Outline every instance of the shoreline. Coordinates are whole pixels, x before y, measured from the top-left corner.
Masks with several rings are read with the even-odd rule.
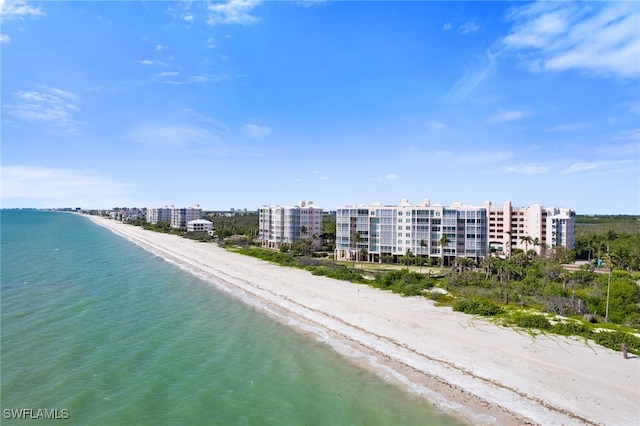
[[[307,271],[279,266],[257,259],[228,252],[212,244],[205,244],[172,235],[157,233],[96,216],[85,216],[90,220],[129,240],[145,249],[211,281],[218,287],[260,310],[282,323],[327,344],[357,365],[375,372],[384,379],[422,397],[445,414],[476,424],[635,424],[640,415],[640,371],[638,358],[625,359],[618,353],[581,340],[547,335],[532,336],[445,308],[436,308],[431,301],[420,298],[406,298],[365,286],[312,275]]]

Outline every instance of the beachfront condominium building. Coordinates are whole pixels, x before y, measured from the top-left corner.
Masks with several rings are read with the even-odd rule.
[[[201,218],[202,214],[202,210],[198,204],[197,204],[192,207],[182,208],[177,208],[173,205],[160,208],[147,208],[146,221],[155,224],[161,222],[169,222],[172,227],[177,228],[185,228],[187,223],[187,222]]]
[[[484,203],[488,216],[488,232],[489,250],[497,254],[501,257],[509,257],[515,248],[521,249],[526,252],[532,248],[539,255],[544,248],[551,248],[561,246],[572,250],[575,246],[575,211],[567,208],[544,207],[537,204],[526,207],[513,207],[509,201],[505,201],[502,206],[493,205],[488,200]]]
[[[171,209],[168,205],[164,207],[156,208],[147,208],[146,215],[146,221],[152,224],[156,224],[160,222],[171,222]]]
[[[282,244],[294,244],[302,239],[311,239],[316,250],[321,249],[322,219],[322,207],[314,205],[312,201],[302,201],[296,206],[287,206],[283,205],[273,206],[264,206],[259,209],[259,238],[263,247],[279,249]]]
[[[211,221],[204,219],[196,219],[187,222],[187,232],[204,232],[211,233],[213,230],[213,224]]]
[[[428,199],[419,204],[411,204],[405,199],[398,205],[384,205],[377,203],[366,205],[349,205],[338,208],[336,214],[336,242],[335,259],[340,260],[354,260],[381,261],[383,256],[391,256],[397,258],[409,252],[415,255],[425,257],[467,257],[476,259],[486,257],[487,253],[487,216],[485,207],[475,207],[456,203],[449,206],[432,205]]]

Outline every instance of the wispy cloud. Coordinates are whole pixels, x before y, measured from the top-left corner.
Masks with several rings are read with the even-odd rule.
[[[175,71],[164,71],[166,72],[161,72],[155,75],[156,78],[173,77],[178,76],[179,74],[179,72]]]
[[[569,123],[559,124],[551,127],[547,129],[548,131],[571,132],[580,130],[585,128],[588,127],[588,123],[576,122],[574,123]]]
[[[155,76],[158,77],[165,77],[159,79],[155,78],[150,82],[161,82],[166,84],[183,85],[190,84],[213,83],[224,81],[230,78],[225,74],[216,75],[218,74],[193,75],[180,80],[173,78],[171,79],[167,77],[174,77],[179,74],[167,75],[160,75],[161,73]]]
[[[497,163],[510,159],[514,156],[513,152],[505,151],[477,151],[472,155],[462,156],[455,152],[449,152],[448,154],[452,159],[452,160],[459,164],[474,164],[475,166],[479,166]],[[445,154],[442,151],[440,155]]]
[[[167,46],[165,46],[161,44],[157,44],[155,47],[156,52],[157,51],[161,51],[167,49]]]
[[[489,121],[497,123],[502,123],[511,121],[518,120],[527,116],[531,115],[531,111],[519,110],[502,110],[489,117]]]
[[[530,175],[545,174],[550,172],[549,168],[545,166],[529,165],[520,165],[516,166],[510,166],[505,168],[506,173],[512,173],[526,175]]]
[[[0,2],[0,20],[2,21],[16,19],[21,20],[27,17],[33,17],[42,16],[45,14],[40,7],[33,6],[29,4],[24,0],[4,0]]]
[[[260,139],[266,136],[271,133],[271,129],[268,127],[250,123],[243,125],[242,129],[242,133],[246,136],[255,139]]]
[[[443,130],[447,128],[447,126],[443,123],[439,121],[435,120],[432,120],[427,123],[427,124],[430,129],[435,130]]]
[[[258,22],[259,18],[251,14],[252,10],[261,2],[258,0],[228,0],[227,2],[221,3],[212,3],[207,6],[208,16],[207,22],[209,25],[226,24],[235,24],[248,25]]]
[[[448,31],[452,29],[453,29],[453,24],[448,22],[449,23],[445,23],[442,28],[444,31]]]
[[[471,20],[464,23],[458,28],[458,32],[461,34],[465,35],[474,33],[480,30],[481,28],[475,21]]]
[[[618,131],[615,135],[613,140],[620,141],[640,141],[640,128],[636,129]]]
[[[563,173],[568,174],[585,171],[596,169],[598,166],[598,164],[593,162],[578,162],[573,164],[567,168],[563,170]]]
[[[188,124],[143,123],[129,131],[126,135],[126,139],[145,145],[168,149],[192,147],[210,147],[217,148],[220,155],[225,154],[227,150],[220,141],[219,133],[207,127]]]
[[[496,61],[495,55],[488,51],[486,51],[485,56],[477,58],[476,62],[465,69],[464,74],[453,86],[449,91],[444,98],[454,102],[459,102],[467,98],[475,88],[479,85],[491,74],[495,67]]]
[[[61,169],[19,165],[2,166],[2,193],[3,205],[23,206],[27,205],[40,208],[53,207],[69,207],[106,208],[124,204],[135,205],[135,201],[131,200],[129,193],[133,185],[106,177],[92,170]]]
[[[72,117],[78,108],[75,104],[79,98],[74,94],[57,88],[44,88],[43,91],[21,91],[14,93],[14,103],[5,105],[5,109],[9,115],[22,120],[37,122],[50,122],[58,128],[74,133],[79,132],[79,123]]]
[[[501,40],[507,50],[517,51],[531,71],[559,71],[575,69],[599,76],[611,76],[632,78],[640,76],[640,32],[637,27],[640,20],[640,9],[635,2],[539,2],[512,9],[508,16],[509,21],[514,22],[514,26],[509,34]]]
[[[400,176],[394,173],[390,173],[384,176],[380,176],[375,178],[370,179],[373,181],[378,182],[387,181],[391,181],[395,180],[400,179]]]
[[[11,39],[9,35],[7,34],[2,33],[1,35],[0,33],[0,43],[7,43],[7,44],[11,42]]]

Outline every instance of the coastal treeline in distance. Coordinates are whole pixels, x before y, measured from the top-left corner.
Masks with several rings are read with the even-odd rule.
[[[484,316],[500,324],[528,330],[534,334],[540,332],[579,336],[615,350],[625,349],[640,356],[640,339],[636,336],[640,329],[640,216],[578,216],[576,222],[576,249],[568,250],[561,247],[543,249],[540,256],[533,250],[524,251],[515,248],[509,258],[488,257],[477,262],[467,258],[446,259],[418,257],[409,252],[400,257],[383,257],[382,263],[367,263],[365,253],[354,262],[338,262],[333,260],[335,236],[335,217],[326,215],[323,222],[322,251],[316,252],[302,240],[291,246],[284,246],[278,251],[263,249],[256,240],[258,233],[258,214],[249,213],[227,216],[210,213],[206,217],[214,223],[215,235],[187,233],[161,223],[154,225],[141,221],[134,223],[155,231],[174,233],[205,242],[214,241],[228,249],[285,266],[303,268],[315,274],[372,286],[406,296],[421,296],[466,313]],[[576,260],[588,261],[572,269],[563,266]]]

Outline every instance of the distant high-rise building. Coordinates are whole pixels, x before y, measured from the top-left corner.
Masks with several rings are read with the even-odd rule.
[[[198,204],[197,204],[192,207],[181,208],[177,208],[173,205],[160,208],[147,208],[146,218],[147,222],[154,224],[161,222],[169,222],[172,227],[177,228],[185,228],[189,221],[200,219],[202,215],[202,210]]]
[[[283,244],[293,244],[304,238],[311,239],[314,243],[316,251],[321,248],[322,220],[322,207],[314,205],[312,201],[302,201],[296,206],[264,206],[259,209],[259,237],[263,247],[278,248]]]

